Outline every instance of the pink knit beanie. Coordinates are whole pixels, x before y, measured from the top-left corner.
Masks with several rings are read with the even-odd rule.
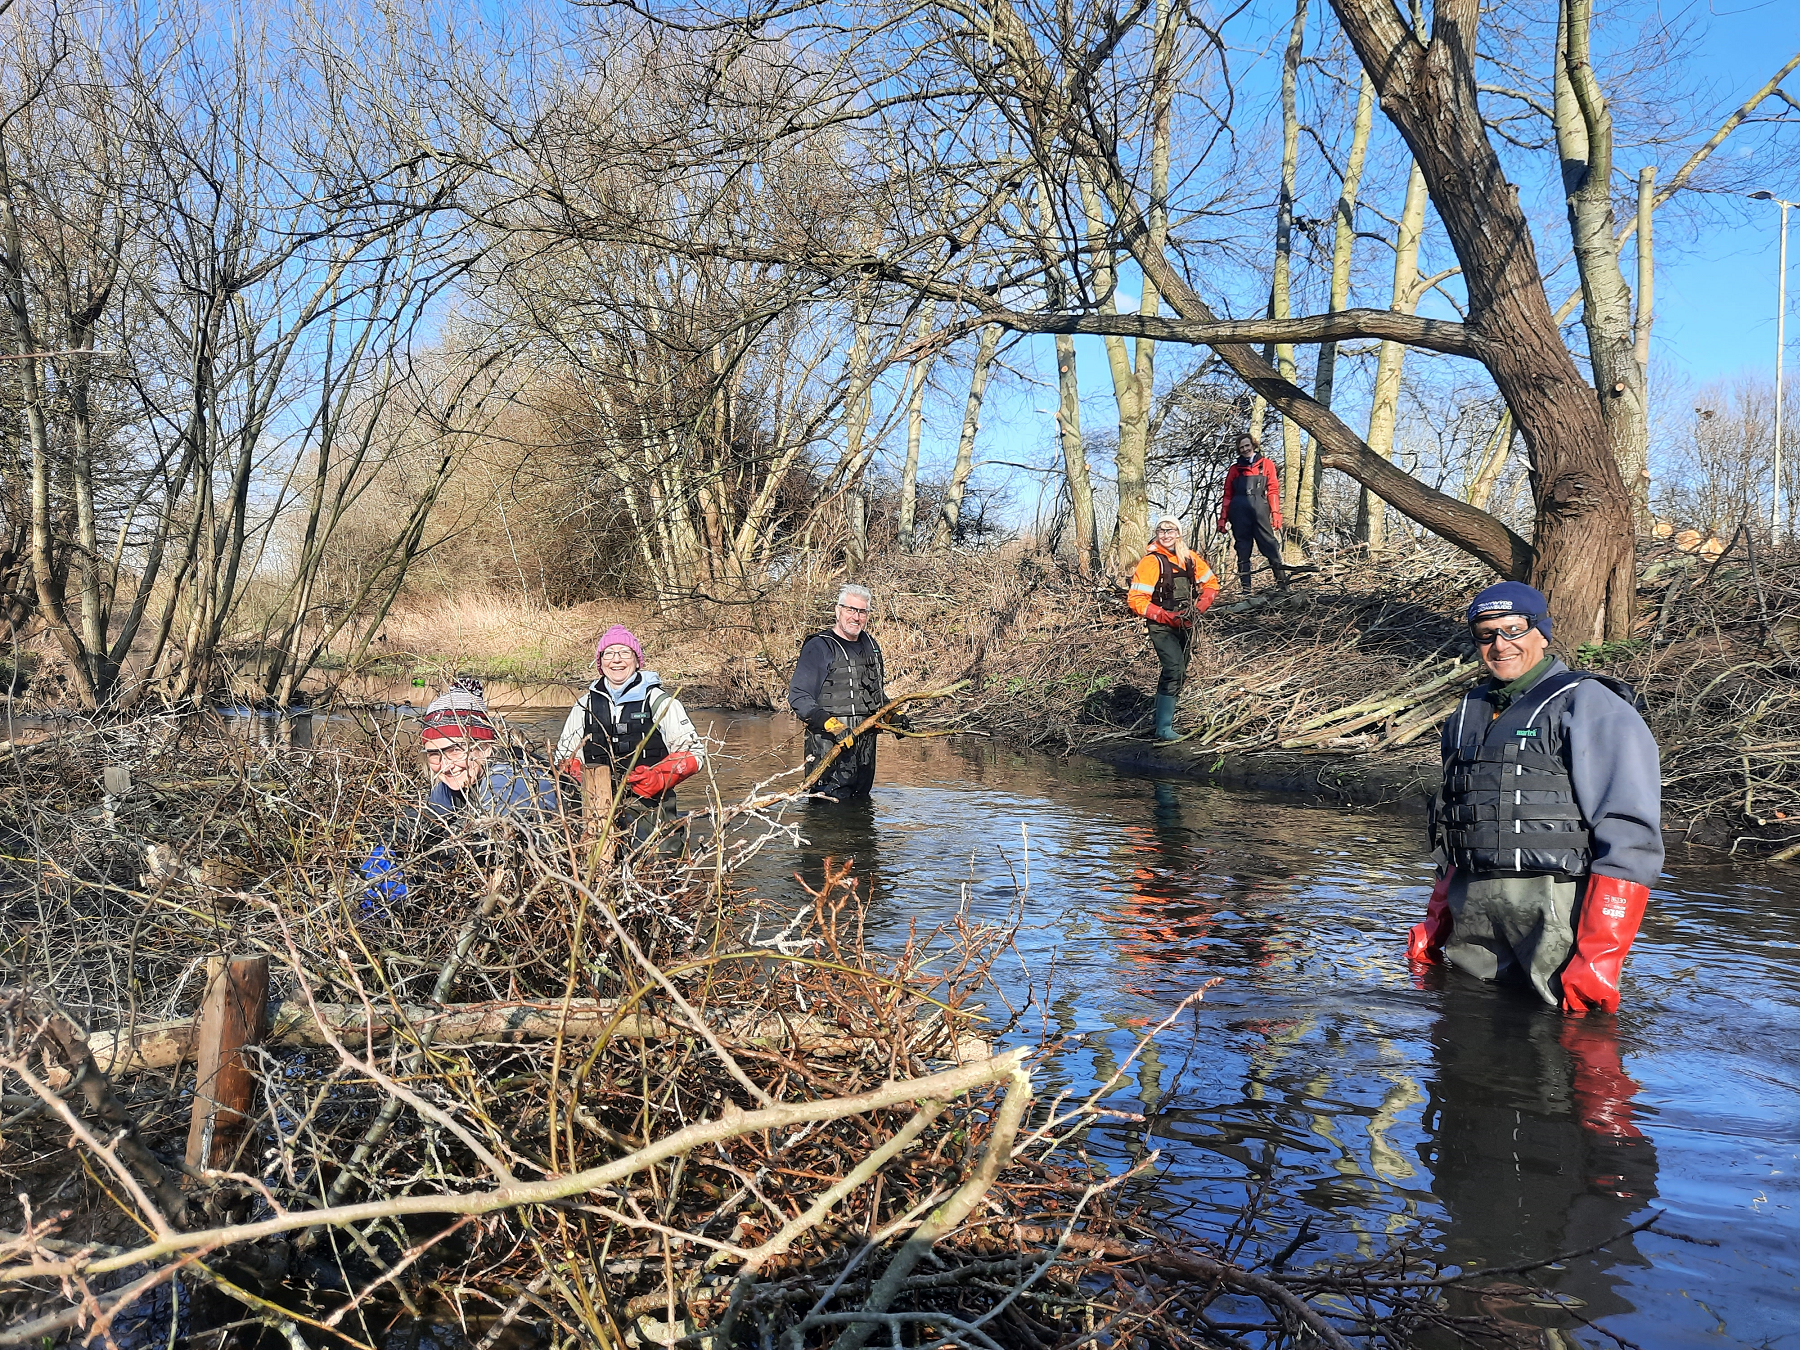
[[[598,670],[601,655],[609,646],[620,645],[628,647],[635,655],[639,669],[643,668],[645,661],[641,645],[632,632],[622,625],[614,624],[602,634],[595,649],[595,665]]]

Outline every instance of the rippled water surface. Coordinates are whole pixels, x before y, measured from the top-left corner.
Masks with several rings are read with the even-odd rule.
[[[1430,884],[1419,819],[1407,814],[1319,807],[994,749],[980,741],[883,741],[878,785],[866,810],[805,813],[806,847],[768,849],[746,878],[779,906],[801,898],[794,872],[815,875],[822,855],[854,856],[878,941],[898,941],[909,923],[947,920],[965,899],[979,917],[1003,920],[1029,877],[1018,946],[1026,968],[1006,973],[1009,994],[1037,993],[1030,1038],[1046,1026],[1070,1045],[1037,1075],[1045,1088],[1104,1080],[1142,1034],[1209,978],[1221,981],[1135,1064],[1111,1104],[1149,1119],[1107,1137],[1122,1155],[1161,1150],[1161,1197],[1171,1221],[1214,1231],[1240,1211],[1249,1182],[1272,1175],[1277,1199],[1263,1231],[1278,1245],[1308,1216],[1319,1238],[1298,1257],[1381,1252],[1397,1237],[1464,1266],[1495,1265],[1594,1245],[1661,1209],[1664,1227],[1696,1241],[1643,1232],[1538,1276],[1574,1311],[1645,1347],[1800,1345],[1800,868],[1733,869],[1692,864],[1676,849],[1627,967],[1621,1015],[1577,1021],[1454,973],[1416,980],[1404,959],[1404,930],[1421,916]],[[728,796],[791,765],[798,757],[798,725],[787,718],[709,714],[714,777]],[[1562,1328],[1587,1345],[1610,1344],[1571,1315],[1523,1293],[1497,1292],[1487,1303],[1537,1343],[1543,1327]],[[513,715],[547,735],[562,710]]]

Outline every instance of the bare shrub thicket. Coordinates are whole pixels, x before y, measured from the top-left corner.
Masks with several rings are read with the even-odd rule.
[[[297,1346],[316,1336],[369,1346],[398,1325],[462,1343],[669,1344],[694,1334],[797,1345],[941,1342],[990,1350],[1072,1339],[1220,1341],[1285,1346],[1357,1336],[1399,1346],[1425,1325],[1470,1325],[1442,1296],[1459,1283],[1397,1246],[1357,1267],[1271,1268],[1254,1211],[1217,1244],[1160,1227],[1141,1206],[1153,1152],[1121,1174],[1097,1165],[1084,1142],[1122,1113],[1107,1101],[1133,1060],[1083,1092],[1034,1084],[1035,1055],[993,1043],[1021,1020],[987,972],[1010,949],[1011,929],[961,919],[940,932],[913,930],[879,954],[865,943],[855,875],[831,864],[798,912],[774,910],[731,888],[731,863],[793,829],[772,818],[780,793],[711,808],[679,856],[649,848],[608,867],[580,837],[579,820],[520,835],[497,825],[395,830],[394,817],[416,790],[413,768],[390,747],[372,753],[265,751],[209,738],[190,719],[15,747],[7,777],[6,916],[30,921],[29,940],[7,945],[0,1016],[8,1197],[0,1237],[0,1346],[59,1338],[146,1344],[238,1328]],[[240,1139],[204,1165],[180,1162],[191,1098],[183,1062],[209,954],[267,956],[275,1000],[266,1037],[247,1051],[255,1085]],[[407,888],[370,898],[352,862],[374,837],[399,850]],[[100,798],[101,766],[130,766],[137,782],[121,800]],[[147,843],[167,849],[141,878]],[[15,861],[28,838],[41,864]]]
[[[1761,535],[1768,532],[1775,489],[1773,381],[1747,377],[1695,387],[1685,382],[1674,384],[1664,400],[1664,421],[1652,461],[1654,502],[1658,515],[1678,530],[1691,529],[1722,540],[1747,520]],[[1782,518],[1790,530],[1800,503],[1800,471],[1790,414],[1783,433]],[[1787,390],[1788,408],[1800,389]]]

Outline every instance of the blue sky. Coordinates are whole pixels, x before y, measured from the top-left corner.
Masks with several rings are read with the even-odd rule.
[[[1779,210],[1771,204],[1752,202],[1716,230],[1664,258],[1658,270],[1655,310],[1658,357],[1667,366],[1702,382],[1745,371],[1773,378]],[[1697,69],[1709,80],[1744,97],[1768,78],[1783,59],[1800,49],[1800,4],[1793,0],[1760,0],[1739,5],[1721,4],[1705,7],[1707,35]],[[1800,213],[1789,212],[1789,281],[1788,368],[1792,373],[1800,336],[1793,321],[1800,254]],[[1771,170],[1762,184],[1788,200],[1800,200],[1800,174]],[[1719,154],[1755,163],[1748,141],[1738,145],[1728,141]],[[1800,71],[1787,80],[1788,89],[1800,97]],[[1787,134],[1800,140],[1800,125]]]

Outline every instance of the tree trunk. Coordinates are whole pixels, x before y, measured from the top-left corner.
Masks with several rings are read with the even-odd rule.
[[[933,546],[945,549],[954,543],[960,522],[961,504],[967,481],[973,469],[975,443],[986,386],[1002,330],[999,326],[990,324],[983,327],[978,344],[958,447],[956,460],[934,531]]]
[[[1331,0],[1364,68],[1375,79],[1383,110],[1411,147],[1462,267],[1469,303],[1467,326],[1477,341],[1479,354],[1514,414],[1531,455],[1537,511],[1530,576],[1550,596],[1560,652],[1597,639],[1629,636],[1634,596],[1631,511],[1599,399],[1563,346],[1544,292],[1533,240],[1515,187],[1506,180],[1481,118],[1473,68],[1478,0],[1443,0],[1434,10],[1432,40],[1421,45],[1387,0]]]
[[[873,447],[864,445],[871,404],[867,374],[870,357],[870,313],[864,303],[859,301],[847,371],[849,390],[845,413],[846,441],[842,461],[846,500],[847,560],[853,570],[861,568],[868,558],[866,502],[861,489],[861,476],[873,452]]]
[[[1483,460],[1469,487],[1467,499],[1472,505],[1489,510],[1491,496],[1500,474],[1510,454],[1514,435],[1514,425],[1511,410],[1503,409],[1495,429],[1485,445]]]
[[[1330,312],[1338,312],[1348,308],[1355,232],[1355,210],[1373,119],[1374,87],[1365,73],[1360,82],[1350,147],[1336,210],[1329,303]],[[1317,357],[1314,398],[1322,407],[1330,408],[1335,393],[1336,341],[1321,343]],[[1306,460],[1310,470],[1307,488],[1308,510],[1315,527],[1320,505],[1320,477],[1316,440],[1307,437]]]
[[[1082,431],[1076,348],[1073,335],[1057,335],[1055,339],[1057,358],[1059,403],[1057,414],[1058,433],[1070,495],[1076,565],[1082,576],[1091,575],[1099,566],[1097,531],[1092,490]]]
[[[1398,313],[1412,314],[1421,298],[1417,263],[1426,215],[1427,193],[1423,175],[1415,161],[1410,170],[1396,241],[1391,308]],[[1380,346],[1369,419],[1367,445],[1376,454],[1391,461],[1406,350],[1403,343],[1385,340]],[[1359,507],[1359,533],[1372,555],[1385,547],[1384,528],[1385,510],[1364,486]]]
[[[1300,127],[1297,104],[1298,70],[1303,50],[1308,0],[1297,0],[1282,68],[1281,87],[1283,134],[1270,313],[1274,319],[1291,317],[1292,241]],[[1309,507],[1310,494],[1301,490],[1307,474],[1300,427],[1290,418],[1282,418],[1282,448],[1283,518],[1288,528],[1284,534],[1283,553],[1291,563],[1305,560],[1299,541],[1310,541],[1313,524]],[[1274,364],[1281,377],[1293,385],[1299,383],[1293,343],[1276,343]]]
[[[900,550],[911,551],[915,548],[915,524],[917,477],[923,426],[923,406],[926,390],[926,381],[932,362],[932,354],[923,350],[909,365],[908,387],[906,449],[901,478],[897,520],[897,543]],[[928,300],[922,306],[917,333],[920,344],[930,335],[935,304]]]
[[[1624,486],[1633,494],[1646,469],[1648,404],[1645,372],[1636,360],[1631,295],[1622,271],[1612,202],[1613,134],[1610,113],[1588,55],[1593,0],[1563,0],[1559,8],[1558,53],[1553,82],[1554,125],[1567,203],[1567,211],[1582,293],[1583,315],[1595,388]]]

